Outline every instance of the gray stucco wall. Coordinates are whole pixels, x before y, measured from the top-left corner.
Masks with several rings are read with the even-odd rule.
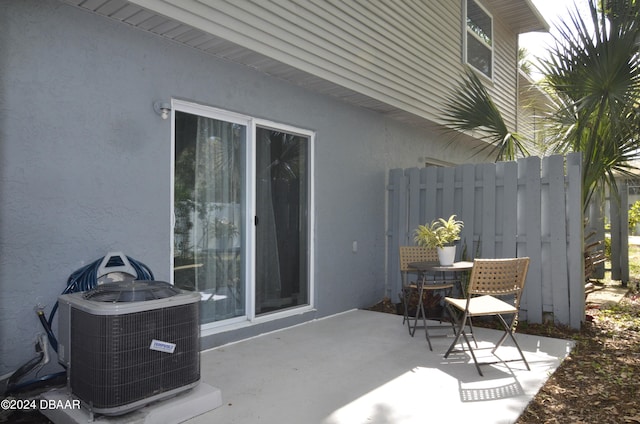
[[[0,3],[0,335],[0,376],[12,371],[34,355],[33,344],[41,328],[33,309],[38,304],[45,305],[48,314],[72,271],[112,251],[121,251],[149,265],[158,280],[170,279],[170,153],[170,120],[162,121],[152,109],[152,102],[174,97],[316,131],[315,160],[315,275],[317,312],[205,338],[203,348],[310,319],[373,304],[384,295],[386,174],[389,168],[421,166],[426,156],[455,163],[470,157],[465,147],[445,148],[446,138],[417,129],[267,76],[53,0],[5,0]],[[352,254],[352,241],[358,241],[359,251]]]

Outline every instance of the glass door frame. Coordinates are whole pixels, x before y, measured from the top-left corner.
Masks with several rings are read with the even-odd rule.
[[[254,250],[247,262],[251,262],[250,267],[246,272],[251,272],[251,304],[247,305],[251,314],[250,321],[256,323],[274,320],[315,310],[314,258],[315,233],[314,182],[314,170],[315,132],[262,119],[253,119],[251,132],[253,139],[250,147],[251,152],[248,156],[252,156],[252,161],[249,167],[250,171],[247,178],[252,186],[248,188],[248,193],[251,193],[251,199],[247,206],[252,212],[250,230],[253,242],[252,246]],[[256,268],[255,239],[256,226],[254,224],[254,219],[257,214],[256,203],[257,189],[255,185],[256,177],[256,142],[257,127],[280,131],[304,137],[308,139],[309,144],[308,149],[308,202],[307,206],[308,214],[308,220],[307,224],[308,256],[307,282],[308,286],[308,304],[298,306],[278,311],[255,315],[255,303],[256,283],[255,272]]]
[[[245,288],[245,314],[234,318],[202,324],[201,329],[205,335],[274,320],[315,310],[314,257],[315,232],[314,183],[314,170],[315,132],[271,121],[256,118],[179,99],[171,99],[171,141],[170,196],[171,225],[170,236],[170,283],[174,284],[174,236],[175,214],[174,208],[175,154],[175,112],[178,111],[238,124],[246,126],[245,184],[244,189],[245,212],[244,223],[247,230],[242,240],[242,254],[245,258],[244,262]],[[309,139],[308,154],[308,230],[308,274],[307,278],[309,295],[308,304],[256,316],[255,311],[256,283],[256,229],[255,225],[256,209],[256,127],[266,128],[285,132],[305,137]]]

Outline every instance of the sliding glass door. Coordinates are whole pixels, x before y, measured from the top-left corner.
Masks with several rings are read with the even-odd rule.
[[[201,292],[201,320],[203,324],[245,321],[311,305],[310,254],[310,211],[311,197],[310,168],[311,134],[286,127],[256,125],[251,119],[188,103],[176,103],[174,107],[173,213],[173,283],[183,289]]]
[[[202,298],[201,321],[207,323],[246,315],[245,258],[243,242],[246,230],[245,219],[245,164],[247,125],[179,111],[175,111],[174,208],[174,230],[173,237],[174,267],[174,284],[182,289],[200,291]]]
[[[255,312],[258,315],[309,304],[308,241],[309,192],[308,157],[309,137],[293,134],[278,130],[258,127],[256,131],[256,289]]]

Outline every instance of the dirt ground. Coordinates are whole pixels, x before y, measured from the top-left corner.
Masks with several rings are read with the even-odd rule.
[[[518,328],[518,332],[542,335],[559,338],[569,338],[575,340],[576,347],[538,393],[518,420],[516,424],[563,423],[585,424],[590,423],[640,423],[640,404],[637,400],[640,392],[640,299],[634,284],[633,289],[619,304],[599,307],[595,304],[587,308],[587,319],[580,332],[549,326],[533,326]]]
[[[629,268],[630,278],[627,295],[618,304],[586,304],[586,320],[579,333],[556,327],[518,328],[520,332],[537,333],[559,338],[570,338],[576,341],[576,347],[542,388],[518,420],[516,424],[561,423],[585,424],[590,423],[640,423],[640,404],[638,400],[640,388],[640,252],[639,240],[635,240],[629,247]],[[604,279],[600,281],[601,285],[621,288],[621,283]]]

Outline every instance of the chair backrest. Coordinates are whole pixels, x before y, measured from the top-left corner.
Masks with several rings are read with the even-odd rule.
[[[407,265],[413,262],[425,262],[438,261],[438,256],[436,248],[429,248],[421,246],[400,246],[399,254],[400,260],[400,272],[416,271]]]
[[[471,274],[467,291],[468,295],[492,295],[497,296],[515,294],[516,300],[516,307],[519,302],[520,294],[524,287],[530,259],[527,256],[522,258],[490,259],[475,259]]]

